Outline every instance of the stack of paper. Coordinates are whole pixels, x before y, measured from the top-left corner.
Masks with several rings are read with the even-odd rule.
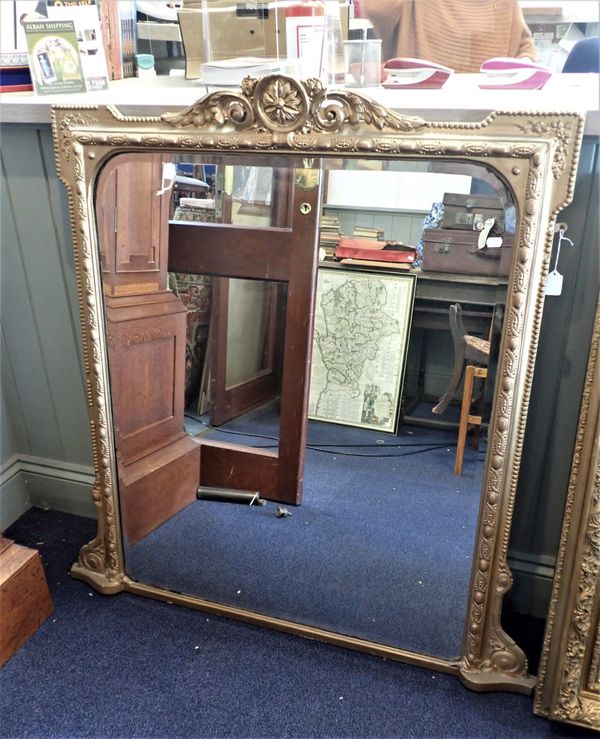
[[[246,76],[258,77],[278,72],[288,74],[295,66],[295,60],[254,57],[238,57],[203,63],[201,69],[201,81],[205,84],[211,86],[223,85],[228,86],[239,86]]]

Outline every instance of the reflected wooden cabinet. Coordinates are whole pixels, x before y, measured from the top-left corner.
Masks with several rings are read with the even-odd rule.
[[[600,303],[595,323],[570,480],[547,629],[536,695],[535,712],[548,718],[600,729],[600,365],[597,358],[600,345]]]

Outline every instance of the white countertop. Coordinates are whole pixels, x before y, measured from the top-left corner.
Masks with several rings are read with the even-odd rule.
[[[550,112],[587,112],[586,135],[600,135],[600,76],[596,74],[578,74],[554,75],[542,90],[529,91],[517,90],[482,90],[478,88],[479,74],[455,74],[441,90],[388,90],[381,88],[362,88],[360,92],[389,108],[435,120],[481,120],[489,111]],[[31,92],[4,93],[0,95],[0,120],[6,123],[49,123],[52,104],[95,105],[113,104],[125,114],[136,115],[157,115],[189,105],[205,95],[208,89],[205,85],[179,77],[158,76],[152,82],[133,78],[112,82],[109,90],[95,93],[45,96],[37,96]]]

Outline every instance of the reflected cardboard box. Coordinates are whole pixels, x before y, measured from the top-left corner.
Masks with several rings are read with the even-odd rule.
[[[186,57],[186,79],[200,79],[202,63],[238,57],[264,57],[272,59],[283,59],[287,58],[286,33],[286,5],[278,3],[259,3],[252,6],[244,4],[235,5],[228,0],[209,0],[206,11],[201,0],[185,0],[178,14],[179,23]],[[348,37],[349,5],[340,2],[340,19],[342,40]]]

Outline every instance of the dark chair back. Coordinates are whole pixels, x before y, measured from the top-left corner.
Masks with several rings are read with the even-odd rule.
[[[569,54],[563,68],[563,73],[600,73],[600,35],[583,39],[576,43]]]

